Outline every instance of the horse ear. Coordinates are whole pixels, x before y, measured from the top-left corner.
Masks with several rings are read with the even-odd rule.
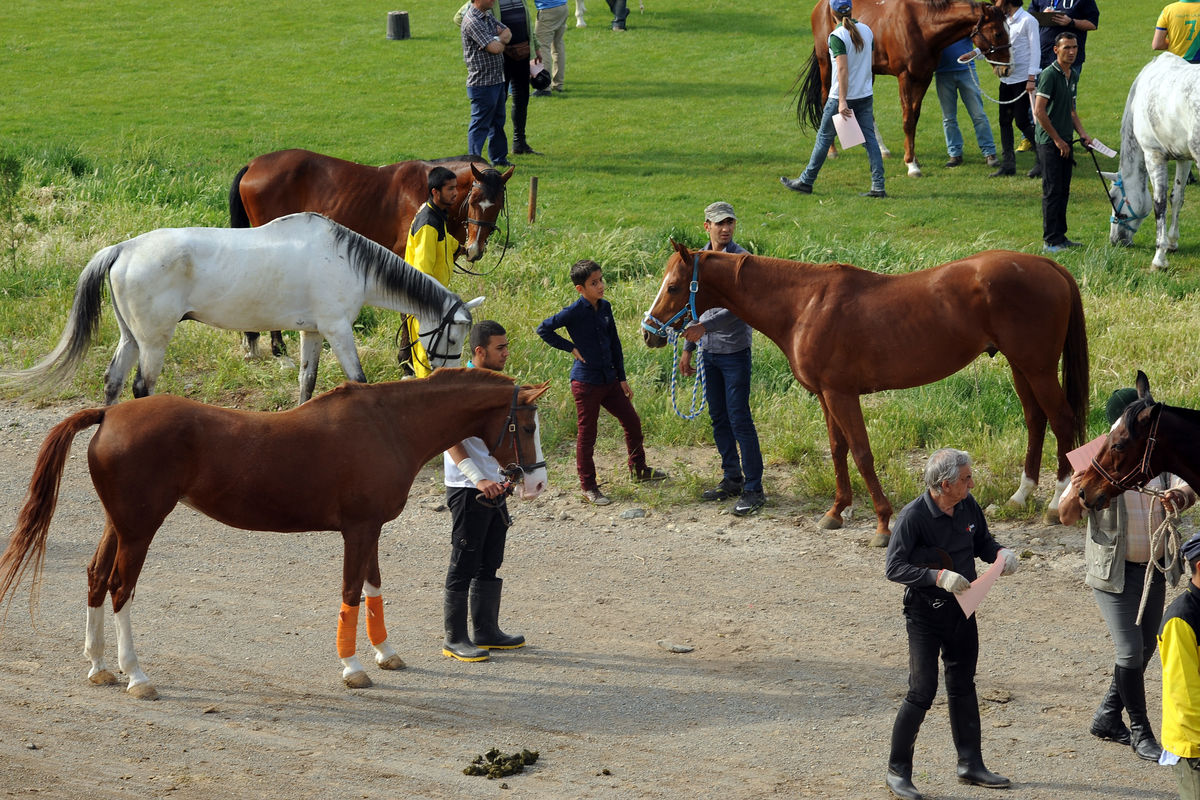
[[[677,242],[672,238],[671,241],[672,246],[677,253],[685,260],[687,260],[689,253],[688,249],[685,244]]]
[[[1135,385],[1137,390],[1139,399],[1147,399],[1153,402],[1153,399],[1150,394],[1150,389],[1148,379],[1144,372],[1139,370],[1137,374]]]
[[[480,306],[484,302],[485,298],[484,296],[481,296],[465,303],[464,302],[464,307],[468,310],[472,310]]]
[[[502,174],[502,180],[506,183],[515,171],[515,164]]]
[[[550,380],[538,385],[527,385],[522,387],[520,394],[520,399],[523,404],[531,404],[543,395],[548,389],[550,385]]]
[[[471,163],[470,168],[472,173],[477,180],[482,180],[482,175],[478,169],[475,163]]]

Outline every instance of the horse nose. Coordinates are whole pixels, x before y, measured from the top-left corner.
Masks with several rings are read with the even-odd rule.
[[[466,250],[466,257],[468,262],[475,262],[482,258],[487,247],[474,241],[468,243]]]

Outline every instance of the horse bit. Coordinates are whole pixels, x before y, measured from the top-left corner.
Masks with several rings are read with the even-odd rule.
[[[1165,496],[1165,492],[1142,485],[1154,476],[1150,469],[1150,462],[1157,438],[1157,432],[1161,414],[1162,404],[1158,403],[1153,407],[1155,412],[1146,444],[1143,456],[1137,468],[1118,478],[1114,478],[1110,473],[1101,466],[1096,457],[1091,458],[1091,466],[1111,485],[1123,491],[1134,491],[1160,497]]]
[[[687,304],[666,322],[661,322],[647,311],[642,324],[643,329],[654,335],[667,339],[672,346],[672,358],[670,388],[673,409],[680,418],[687,420],[695,419],[704,409],[707,398],[703,390],[705,386],[705,372],[702,348],[697,348],[696,381],[693,385],[691,407],[690,413],[685,414],[679,409],[676,397],[676,383],[679,330],[673,326],[687,315],[686,321],[689,325],[698,323],[699,319],[695,306],[695,300],[698,288],[699,253],[694,254],[692,279],[689,285],[689,298]],[[699,405],[697,405],[697,393],[701,394]]]

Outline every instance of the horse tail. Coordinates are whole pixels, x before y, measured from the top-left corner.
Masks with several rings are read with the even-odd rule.
[[[125,243],[104,248],[95,255],[80,275],[67,324],[55,349],[38,363],[24,370],[0,373],[0,381],[10,384],[21,384],[33,389],[61,384],[72,377],[89,348],[99,329],[103,285],[114,263],[123,252]]]
[[[797,119],[801,128],[810,128],[815,131],[819,128],[823,111],[823,94],[824,88],[817,54],[815,47],[805,66],[798,76],[792,90],[797,96]]]
[[[25,503],[19,514],[16,527],[10,537],[8,546],[0,557],[0,602],[7,598],[11,604],[11,592],[32,567],[31,612],[36,605],[37,593],[44,564],[48,531],[56,507],[63,470],[75,436],[82,430],[102,422],[106,413],[106,408],[81,410],[58,424],[49,432],[38,454]]]
[[[230,228],[250,228],[251,224],[240,193],[240,182],[250,167],[246,165],[237,172],[232,182],[229,193],[230,223]]]
[[[1082,445],[1086,440],[1089,391],[1089,355],[1085,320],[1081,295],[1077,282],[1066,268],[1053,262],[1060,269],[1069,285],[1071,296],[1071,306],[1067,334],[1063,350],[1063,385],[1068,404],[1074,415],[1073,446]]]

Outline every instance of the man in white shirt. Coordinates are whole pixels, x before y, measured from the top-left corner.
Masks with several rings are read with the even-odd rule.
[[[1001,145],[1001,162],[999,168],[988,177],[1012,176],[1016,174],[1014,145],[1013,122],[1030,143],[1035,138],[1032,117],[1032,100],[1039,72],[1040,47],[1037,20],[1023,8],[1023,0],[995,0],[995,5],[1007,15],[1006,25],[1011,45],[1012,66],[1009,75],[1000,79],[999,94],[999,122]]]

